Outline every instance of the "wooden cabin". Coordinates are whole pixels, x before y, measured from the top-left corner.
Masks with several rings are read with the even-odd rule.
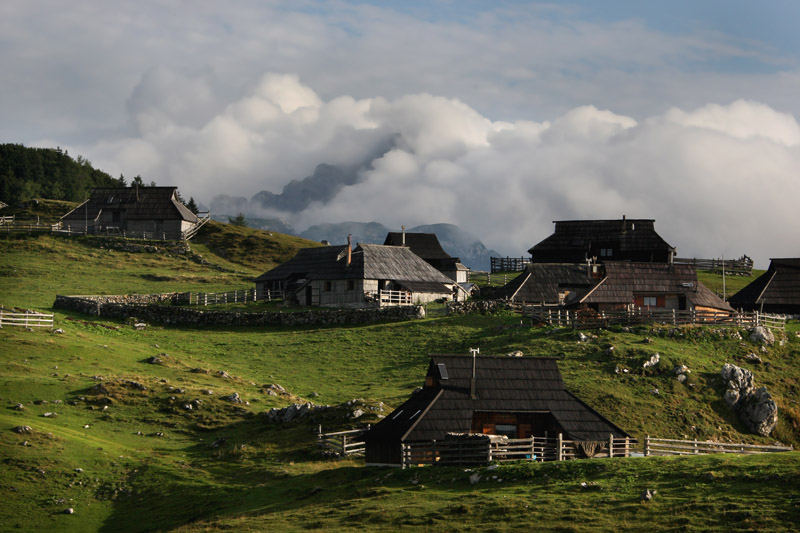
[[[497,297],[504,298],[516,303],[539,304],[554,306],[567,306],[575,304],[591,290],[602,278],[602,266],[598,265],[558,263],[529,263],[523,272],[496,292]]]
[[[691,265],[678,264],[618,262],[607,262],[603,264],[554,264],[532,263],[518,276],[498,291],[498,295],[517,303],[570,307],[587,307],[599,311],[623,310],[631,306],[661,310],[695,310],[699,312],[734,312],[733,308],[698,281],[696,272]]]
[[[700,282],[692,265],[653,263],[608,262],[602,265],[603,277],[577,304],[601,311],[621,310],[631,306],[661,310],[694,310],[701,313],[733,313],[734,309]]]
[[[595,262],[618,261],[651,262],[671,263],[676,250],[655,232],[653,219],[628,219],[624,216],[618,220],[576,220],[554,221],[555,232],[528,250],[532,257],[531,261],[539,263],[584,263],[592,258]]]
[[[407,246],[419,257],[457,283],[467,283],[469,269],[461,263],[459,257],[452,257],[444,251],[436,235],[432,233],[410,233],[404,232],[389,232],[383,245],[398,246]]]
[[[466,294],[455,282],[434,268],[406,247],[362,244],[353,249],[348,245],[328,246],[300,249],[294,258],[263,274],[255,280],[257,293],[262,296],[268,291],[277,291],[283,293],[286,300],[300,305],[342,307],[365,307],[422,304],[440,299],[449,300],[463,300]]]
[[[555,358],[453,355],[432,355],[424,383],[410,398],[368,431],[365,436],[367,464],[401,465],[401,444],[442,439],[449,433],[471,433],[507,436],[511,438],[527,438],[531,436],[553,437],[561,433],[564,439],[579,441],[607,441],[611,433],[616,437],[627,437],[626,433],[565,389]]]
[[[178,199],[177,187],[171,186],[144,187],[94,188],[87,200],[61,218],[61,228],[79,232],[120,234],[157,239],[180,240],[200,223],[200,219]]]
[[[767,271],[743,288],[729,299],[730,304],[737,308],[774,313],[800,315],[800,258],[772,258]]]

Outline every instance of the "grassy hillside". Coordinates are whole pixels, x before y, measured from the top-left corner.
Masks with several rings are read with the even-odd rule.
[[[583,343],[572,330],[521,327],[515,315],[442,317],[403,323],[323,328],[172,328],[152,326],[140,331],[124,323],[57,311],[56,324],[64,334],[7,327],[0,330],[0,496],[0,529],[85,531],[198,530],[401,529],[501,530],[536,527],[589,530],[617,528],[671,530],[682,528],[792,530],[798,513],[800,453],[765,456],[661,459],[594,460],[560,464],[502,466],[492,472],[481,468],[483,482],[470,486],[465,469],[429,468],[404,470],[366,469],[356,462],[325,459],[315,454],[315,423],[337,429],[357,422],[331,417],[295,424],[268,424],[259,413],[303,399],[333,405],[356,397],[397,406],[423,380],[429,352],[465,352],[469,346],[500,355],[519,348],[527,355],[556,356],[568,387],[601,413],[636,436],[650,435],[800,444],[800,405],[798,401],[800,340],[792,323],[786,343],[761,354],[766,364],[752,365],[757,385],[765,385],[779,402],[780,422],[771,439],[747,435],[723,401],[717,372],[725,361],[747,366],[742,357],[756,346],[714,329],[605,331]],[[0,304],[49,308],[56,293],[145,292],[231,286],[257,270],[206,252],[205,258],[232,273],[167,254],[118,252],[96,248],[83,239],[41,238],[0,239]],[[641,362],[655,352],[661,353],[660,371],[642,374]],[[687,386],[677,382],[670,369],[684,363],[693,371]],[[269,396],[264,386],[275,382],[288,389],[290,396]],[[641,505],[638,493],[647,488],[659,490],[655,501]],[[235,391],[250,404],[234,404],[224,398]],[[33,433],[15,434],[12,427],[30,425]],[[161,354],[159,364],[148,363],[148,357]],[[616,367],[630,368],[629,374],[616,374]]]
[[[320,242],[310,241],[299,237],[240,226],[209,221],[192,241],[192,246],[202,253],[205,250],[226,260],[255,270],[261,273],[293,257],[299,248],[321,246]]]

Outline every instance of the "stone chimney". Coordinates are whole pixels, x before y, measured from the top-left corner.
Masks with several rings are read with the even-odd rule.
[[[351,234],[348,234],[347,239],[347,266],[348,268],[351,264],[352,255],[351,240]]]

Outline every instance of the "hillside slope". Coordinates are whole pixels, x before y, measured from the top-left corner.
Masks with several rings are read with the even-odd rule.
[[[317,422],[331,429],[364,423],[334,416],[292,424],[269,424],[259,413],[300,400],[333,405],[355,398],[397,406],[423,381],[429,353],[458,352],[478,346],[485,355],[521,350],[527,355],[556,356],[567,387],[599,412],[634,435],[800,444],[799,368],[800,342],[797,323],[791,323],[785,344],[760,353],[765,365],[746,364],[744,355],[759,348],[722,330],[654,328],[604,331],[582,343],[573,330],[523,327],[515,314],[440,317],[401,323],[321,328],[178,328],[151,326],[139,331],[124,323],[56,311],[56,324],[64,333],[6,327],[0,330],[0,455],[1,523],[5,529],[78,531],[326,529],[503,529],[534,527],[592,530],[619,527],[663,530],[686,527],[792,530],[798,511],[800,453],[755,457],[707,457],[668,459],[593,460],[562,464],[503,466],[492,472],[481,468],[482,482],[471,486],[463,469],[365,469],[356,462],[325,459],[315,453]],[[49,237],[0,239],[0,304],[48,308],[57,292],[114,293],[229,286],[256,271],[215,255],[213,259],[233,273],[164,253],[131,253],[92,247],[86,241]],[[781,420],[770,439],[748,435],[724,403],[718,371],[726,361],[752,368],[758,386],[765,385],[778,401]],[[679,363],[692,369],[690,382],[680,385],[671,371]],[[646,488],[657,488],[660,494],[652,504],[640,505],[637,495]],[[641,363],[658,351],[662,362],[654,372],[642,372]],[[289,394],[272,396],[265,385],[281,384]],[[17,426],[31,426],[30,434],[11,431]],[[236,392],[245,404],[225,399]],[[617,366],[631,369],[628,374],[616,374]],[[582,489],[583,481],[599,484]]]

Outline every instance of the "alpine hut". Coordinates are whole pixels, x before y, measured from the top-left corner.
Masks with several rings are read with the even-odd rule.
[[[734,307],[743,309],[786,314],[800,315],[800,258],[772,258],[768,270],[734,295],[728,300]]]
[[[671,263],[676,250],[656,233],[653,219],[627,219],[624,215],[622,219],[610,220],[574,220],[554,221],[555,232],[528,250],[532,257],[531,262],[548,263],[583,263],[592,258],[597,262],[614,261],[656,262]]]
[[[602,264],[554,264],[532,263],[518,276],[498,291],[498,295],[517,303],[542,304],[546,306],[585,307],[600,311],[622,310],[631,307],[639,307],[657,310],[695,310],[699,312],[729,313],[735,310],[699,281],[693,266],[682,264],[616,262],[610,261]]]
[[[443,439],[450,433],[466,434],[504,435],[510,438],[527,438],[531,436],[554,437],[560,433],[563,438],[579,442],[608,441],[609,435],[624,437],[628,435],[567,390],[561,378],[555,359],[526,357],[451,355],[432,355],[423,387],[412,394],[410,398],[365,434],[367,464],[401,465],[401,444]]]
[[[435,269],[406,247],[360,244],[354,250],[348,245],[326,246],[302,249],[290,260],[256,278],[257,294],[262,295],[269,291],[282,292],[286,300],[300,305],[346,307],[366,307],[421,304],[440,299],[463,299],[464,293],[454,281]]]
[[[61,218],[61,229],[91,233],[113,233],[148,238],[172,240],[179,240],[184,238],[202,222],[196,215],[181,202],[175,186],[161,186],[143,187],[134,186],[118,188],[94,188],[88,199]]]
[[[603,277],[587,294],[578,300],[578,304],[600,311],[608,311],[624,309],[631,306],[659,310],[692,310],[702,313],[733,313],[734,309],[699,281],[694,266],[681,264],[608,262],[602,265]]]
[[[384,245],[409,247],[411,251],[435,268],[457,283],[468,283],[468,268],[460,262],[459,257],[451,257],[442,247],[435,233],[431,233],[403,232],[388,232]]]

